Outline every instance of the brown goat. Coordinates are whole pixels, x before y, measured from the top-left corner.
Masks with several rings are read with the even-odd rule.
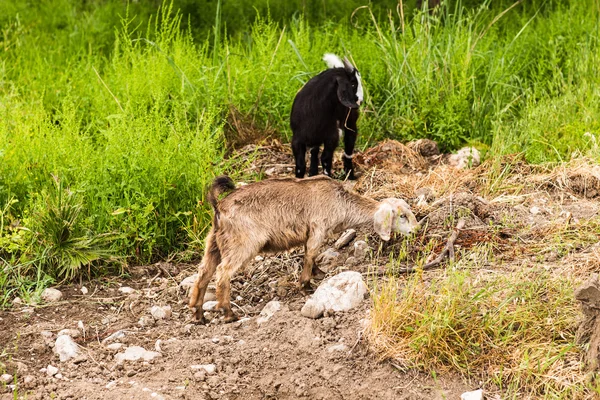
[[[389,240],[392,232],[411,233],[419,224],[407,203],[399,199],[386,199],[380,202],[344,190],[341,184],[328,177],[320,176],[302,180],[294,178],[272,179],[255,183],[237,189],[229,177],[217,177],[207,195],[214,209],[213,226],[207,237],[204,257],[199,267],[199,274],[190,294],[189,307],[194,310],[196,320],[204,321],[202,306],[207,286],[213,275],[217,271],[216,286],[217,308],[224,311],[226,323],[238,319],[230,307],[230,279],[237,270],[250,261],[260,252],[284,251],[303,244],[305,251],[303,268],[299,283],[305,288],[310,288],[311,275],[324,277],[324,273],[314,264],[319,248],[330,235],[348,228],[372,223],[375,230],[383,240]],[[228,191],[232,192],[218,202],[218,196]]]

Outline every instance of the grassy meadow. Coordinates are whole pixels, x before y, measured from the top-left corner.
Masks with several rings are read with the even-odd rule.
[[[187,260],[197,257],[211,216],[203,190],[216,174],[225,172],[241,178],[227,157],[232,147],[271,136],[288,142],[291,136],[288,120],[294,95],[307,80],[325,68],[321,58],[326,51],[348,56],[360,69],[365,88],[365,103],[359,126],[360,150],[387,137],[403,141],[426,137],[437,141],[445,152],[470,144],[482,149],[487,159],[520,152],[531,163],[567,162],[575,152],[587,153],[598,160],[596,138],[600,132],[600,5],[599,0],[450,1],[433,15],[415,9],[414,4],[393,1],[253,2],[198,1],[150,2],[45,0],[38,2],[0,1],[0,308],[8,307],[15,296],[34,302],[43,288],[55,282],[126,271],[126,266],[164,259]],[[439,283],[439,291],[451,291],[467,278]],[[462,372],[465,360],[453,360]],[[413,290],[408,295],[427,297]]]

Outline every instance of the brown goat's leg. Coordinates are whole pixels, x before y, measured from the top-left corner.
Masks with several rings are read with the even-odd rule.
[[[324,275],[322,271],[316,267],[315,260],[318,254],[318,249],[323,240],[322,235],[311,234],[311,235],[307,241],[305,247],[304,265],[299,279],[301,287],[305,290],[311,290],[310,282],[312,275],[315,270],[319,272]]]
[[[236,315],[231,308],[231,303],[230,299],[231,295],[231,278],[239,268],[251,259],[255,253],[249,254],[238,254],[233,257],[228,257],[224,258],[217,268],[216,286],[217,308],[224,312],[224,322],[232,322],[238,319]]]
[[[208,284],[213,276],[217,267],[221,260],[220,251],[219,251],[213,231],[211,230],[207,237],[205,254],[199,269],[198,277],[193,286],[190,295],[189,307],[194,310],[194,317],[198,322],[205,323],[204,319],[202,306],[204,302],[204,299]]]

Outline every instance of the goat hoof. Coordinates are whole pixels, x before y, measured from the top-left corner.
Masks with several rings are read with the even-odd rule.
[[[233,314],[227,315],[224,317],[224,321],[225,323],[229,323],[237,321],[238,319],[237,315],[235,313],[231,313]]]

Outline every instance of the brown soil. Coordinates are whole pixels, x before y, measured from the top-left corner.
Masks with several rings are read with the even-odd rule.
[[[83,283],[90,292],[83,294],[79,285],[62,286],[63,298],[59,303],[21,306],[0,313],[0,369],[16,376],[18,398],[37,399],[172,399],[458,399],[463,392],[477,389],[480,383],[446,373],[435,377],[416,371],[402,371],[391,362],[379,360],[362,336],[368,323],[370,302],[366,300],[360,308],[314,320],[303,317],[299,311],[307,298],[296,286],[302,259],[300,250],[260,257],[233,279],[232,292],[236,311],[243,320],[225,325],[218,314],[206,313],[211,322],[207,326],[193,324],[186,305],[187,295],[178,283],[195,272],[196,265],[163,263],[132,268],[128,279],[112,278]],[[411,242],[406,263],[412,265],[430,241],[434,240],[433,253],[440,252],[458,217],[465,218],[468,223],[456,242],[458,249],[468,249],[483,242],[492,242],[499,258],[531,254],[520,244],[552,229],[555,224],[576,224],[599,213],[600,204],[594,200],[598,188],[597,171],[582,164],[562,174],[538,171],[535,179],[504,179],[502,190],[490,191],[491,167],[484,165],[473,170],[457,171],[449,167],[430,144],[403,145],[390,140],[356,158],[362,177],[358,182],[345,182],[349,188],[374,198],[395,196],[407,199],[419,218],[428,217],[428,226]],[[247,173],[271,176],[291,176],[293,161],[288,146],[273,142],[270,146],[247,146],[239,150],[239,154],[255,153],[258,157],[251,165],[237,165]],[[330,276],[342,270],[351,269],[365,273],[386,266],[387,255],[401,245],[400,241],[382,245],[370,231],[358,231],[357,239],[366,239],[379,254],[357,265],[344,265],[353,245],[340,250],[341,255],[327,271]],[[72,362],[60,362],[42,335],[42,331],[57,332],[64,328],[76,329],[81,320],[85,333],[76,339],[83,349],[84,357]],[[118,342],[160,352],[161,356],[155,360],[118,363],[114,361],[115,350],[108,350],[103,340],[120,329],[126,333]],[[259,324],[256,317],[270,300],[280,300],[283,309],[266,322]],[[166,320],[154,321],[150,316],[150,307],[170,305],[174,314]],[[200,374],[191,367],[200,364],[216,364],[215,375]],[[58,367],[62,378],[50,377],[39,370],[50,365]],[[13,399],[11,386],[0,386],[0,399]],[[515,237],[514,232],[525,227],[529,236]],[[134,288],[134,293],[125,294],[117,289],[122,286]],[[512,170],[520,168],[530,169],[515,161]],[[338,155],[334,168],[341,169]],[[334,238],[322,248],[332,247]]]

